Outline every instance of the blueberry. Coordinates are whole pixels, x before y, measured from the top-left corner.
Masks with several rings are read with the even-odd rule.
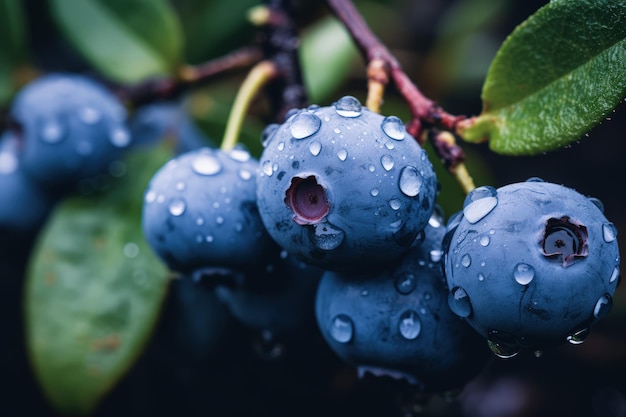
[[[607,220],[596,200],[588,198],[565,186],[535,180],[512,184],[497,189],[487,186],[477,188],[467,196],[462,213],[448,227],[445,252],[445,272],[450,293],[449,298],[450,306],[455,313],[464,318],[488,341],[490,347],[499,357],[512,357],[525,347],[539,350],[562,342],[581,343],[589,332],[589,327],[610,310],[613,295],[619,280],[619,254],[615,226]]]
[[[265,148],[260,159],[260,173],[258,177],[258,203],[263,221],[269,233],[280,246],[309,263],[331,270],[344,270],[368,266],[398,258],[405,253],[425,226],[433,210],[437,187],[437,181],[431,164],[422,148],[406,131],[402,122],[395,116],[384,117],[362,107],[355,97],[345,96],[330,107],[314,107],[290,112],[283,125],[269,125],[262,137]]]
[[[221,267],[243,270],[256,266],[275,245],[264,229],[258,213],[256,202],[256,186],[255,177],[258,164],[246,150],[238,148],[228,152],[206,148],[202,148],[182,154],[171,160],[155,173],[144,195],[142,224],[145,237],[155,252],[175,271],[190,273],[200,268]]]
[[[8,232],[35,234],[43,224],[54,204],[54,198],[50,195],[36,182],[31,179],[25,172],[19,160],[18,148],[19,143],[12,133],[4,133],[0,138],[0,227],[3,239]]]
[[[347,362],[358,368],[361,374],[368,373],[402,378],[426,392],[443,392],[460,388],[478,373],[488,358],[483,339],[466,323],[451,311],[447,303],[447,289],[443,275],[441,243],[445,228],[434,218],[432,224],[438,227],[427,226],[425,241],[412,247],[410,252],[398,263],[378,272],[351,273],[325,272],[319,286],[316,301],[316,314],[319,328],[332,349]]]
[[[106,172],[111,162],[119,158],[123,150],[129,145],[131,137],[125,125],[126,111],[117,98],[98,82],[83,76],[72,74],[51,74],[34,80],[17,93],[10,110],[10,116],[16,131],[21,138],[20,158],[27,173],[41,183],[54,186],[75,185],[79,180]]]

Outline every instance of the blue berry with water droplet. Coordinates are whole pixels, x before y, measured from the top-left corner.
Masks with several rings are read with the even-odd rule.
[[[319,328],[331,348],[343,359],[358,369],[360,375],[370,374],[402,379],[416,385],[424,392],[443,392],[460,388],[479,372],[489,358],[482,338],[465,322],[451,311],[447,302],[447,289],[443,275],[441,245],[445,227],[433,221],[435,227],[430,225],[425,228],[426,237],[424,242],[413,246],[408,254],[399,262],[377,272],[354,273],[328,272],[322,277],[316,299],[316,315]]]
[[[110,163],[120,157],[122,153],[130,144],[131,137],[126,125],[126,110],[115,96],[97,81],[80,75],[56,73],[40,77],[30,83],[19,91],[12,103],[10,111],[11,124],[15,133],[21,139],[20,159],[26,171],[38,181],[49,186],[72,186],[84,178],[106,173]]]
[[[450,220],[444,244],[445,274],[450,292],[448,300],[451,308],[456,314],[464,318],[484,337],[495,354],[504,358],[514,356],[524,348],[539,349],[567,341],[574,344],[582,343],[594,323],[608,313],[619,278],[620,267],[616,228],[603,214],[602,205],[570,188],[534,178],[526,182],[512,184],[496,189],[488,186],[475,188],[467,197],[462,211]]]
[[[329,107],[314,106],[288,113],[286,121],[280,125],[270,125],[263,136],[264,149],[260,159],[260,171],[257,181],[258,203],[263,221],[269,233],[280,246],[308,263],[332,270],[346,270],[365,267],[396,259],[406,252],[425,226],[433,210],[438,184],[433,168],[424,151],[407,132],[401,120],[393,116],[384,117],[363,107],[355,97],[345,96]]]
[[[242,270],[253,267],[263,260],[267,251],[274,250],[276,246],[266,232],[259,216],[256,201],[256,184],[255,179],[258,163],[245,149],[237,148],[227,152],[206,147],[182,154],[168,162],[154,174],[144,194],[142,225],[146,239],[153,249],[172,270],[188,273],[201,268],[221,267]]]

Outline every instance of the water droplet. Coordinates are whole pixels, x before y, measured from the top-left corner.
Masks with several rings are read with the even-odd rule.
[[[210,243],[214,241],[214,237],[211,235],[207,235],[205,239],[206,241],[206,242]]]
[[[262,172],[268,176],[272,176],[273,172],[272,165],[271,161],[267,160],[268,161],[264,161],[262,165]]]
[[[263,147],[267,147],[267,146],[269,142],[276,132],[278,130],[279,126],[278,124],[271,124],[267,126],[266,126],[264,130],[262,131],[261,136],[261,142]],[[283,142],[283,146],[284,148],[284,144]],[[281,150],[283,149],[278,149]]]
[[[385,143],[385,147],[389,150],[393,150],[395,148],[395,144],[393,142],[389,141]]]
[[[423,182],[422,178],[419,173],[417,169],[411,166],[405,166],[401,171],[399,179],[399,187],[402,192],[406,195],[410,197],[414,197],[418,195],[421,189]]]
[[[285,143],[284,142],[280,142],[277,146],[277,150],[279,151],[283,151],[285,147]]]
[[[518,263],[515,267],[513,273],[515,280],[521,285],[528,285],[533,279],[535,275],[535,271],[533,267],[525,263]]]
[[[312,113],[306,112],[298,112],[290,122],[290,131],[292,136],[296,139],[304,139],[316,133],[320,129],[322,121],[319,117]]]
[[[253,174],[249,171],[245,169],[241,169],[239,172],[239,176],[242,180],[247,181],[251,179],[252,175]]]
[[[542,178],[538,177],[531,177],[527,179],[526,182],[545,182]]]
[[[395,286],[398,292],[405,295],[410,294],[415,288],[417,284],[417,280],[415,276],[409,273],[405,273],[405,274],[398,276],[395,281]]]
[[[339,134],[341,133],[341,130],[337,127],[336,127],[333,129],[334,133]]]
[[[161,203],[161,204],[165,202],[165,196],[163,194],[159,194],[156,199],[157,203]]]
[[[176,188],[178,191],[182,191],[186,188],[186,184],[183,182],[181,181],[176,184]]]
[[[466,292],[463,288],[457,286],[452,289],[449,294],[448,299],[448,303],[451,310],[456,314],[461,317],[466,317],[470,316],[472,312],[472,308],[469,297]]]
[[[196,223],[198,226],[202,226],[205,222],[204,218],[203,217],[199,217],[196,219]]]
[[[611,295],[605,292],[599,299],[596,304],[594,308],[593,314],[595,318],[599,319],[605,317],[612,308],[613,301]]]
[[[593,197],[589,197],[588,200],[594,204],[603,214],[605,210],[604,205],[600,199]]]
[[[467,268],[468,267],[471,265],[471,258],[469,254],[466,254],[462,256],[461,262],[462,266]]]
[[[315,156],[319,155],[320,151],[321,153],[322,146],[320,142],[318,141],[314,141],[310,144],[309,149],[310,153]]]
[[[401,201],[398,199],[392,199],[388,201],[390,207],[394,210],[398,210],[401,206]]]
[[[312,230],[311,228],[310,238],[313,244],[318,248],[324,250],[333,250],[340,246],[343,241],[344,241],[345,235],[344,231],[331,225],[329,222],[325,222],[314,224]]]
[[[16,171],[18,167],[18,159],[16,155],[12,152],[8,152],[0,151],[0,173],[5,174],[9,174]]]
[[[242,148],[233,148],[228,154],[232,159],[237,161],[240,162],[245,162],[249,161],[251,157],[249,152],[246,150]]]
[[[480,281],[484,281],[485,278],[483,274],[481,273],[479,273],[478,276],[478,280]]]
[[[182,215],[185,211],[186,207],[186,202],[182,199],[179,198],[172,200],[169,205],[169,210],[170,214],[174,216],[178,216]]]
[[[431,262],[435,263],[440,261],[441,260],[443,255],[443,251],[441,250],[436,249],[430,251],[430,258]]]
[[[586,340],[590,333],[590,329],[589,328],[585,328],[580,330],[579,330],[566,337],[567,342],[574,345],[580,345]]]
[[[345,161],[347,157],[347,150],[344,148],[342,148],[337,151],[337,156],[341,161]]]
[[[365,289],[361,291],[361,296],[365,297],[366,296],[369,294],[368,290]]]
[[[619,265],[617,266],[615,266],[609,281],[611,283],[615,282],[619,277],[620,275],[620,269]]]
[[[368,169],[370,172],[374,172],[375,170],[375,166],[373,165],[369,165]]]
[[[133,242],[129,242],[124,245],[123,249],[123,253],[126,257],[131,258],[135,258],[139,255],[140,251],[139,246]]]
[[[145,202],[149,204],[155,201],[157,195],[155,191],[151,190],[149,190],[145,195]]]
[[[110,136],[110,140],[113,145],[120,148],[125,147],[129,145],[131,140],[131,136],[127,129],[121,127],[117,127],[111,131]]]
[[[617,234],[617,230],[613,223],[604,223],[602,227],[604,240],[608,243],[613,242],[616,238]]]
[[[487,342],[489,347],[493,354],[502,359],[509,359],[515,357],[521,351],[521,347],[517,346],[507,346],[495,341],[489,338]]]
[[[330,334],[333,339],[340,343],[347,343],[352,339],[354,330],[352,321],[347,315],[343,314],[339,314],[333,318],[330,328]]]
[[[485,235],[484,235],[480,238],[479,242],[481,246],[485,247],[489,245],[490,241],[490,240],[489,236]]]
[[[485,197],[478,200],[474,201],[467,205],[463,209],[463,214],[469,223],[474,224],[481,220],[488,214],[496,207],[498,202],[497,197]]]
[[[538,358],[542,357],[544,352],[541,350],[536,350],[533,352],[535,357]]]
[[[444,221],[444,217],[442,208],[440,206],[436,205],[432,214],[428,222],[431,227],[436,228],[441,227]]]
[[[404,124],[401,119],[395,116],[386,116],[383,121],[381,127],[384,133],[391,138],[395,140],[402,140],[406,137],[406,132]]]
[[[222,168],[221,164],[217,158],[208,152],[203,152],[196,157],[192,162],[192,168],[195,173],[202,175],[214,175],[220,172]]]
[[[360,116],[362,112],[362,108],[361,104],[358,99],[352,96],[344,96],[337,101],[334,105],[336,111],[340,116],[345,117],[351,118]]]
[[[398,328],[401,334],[405,339],[410,340],[417,338],[420,333],[421,329],[421,322],[417,313],[411,310],[407,310],[401,315],[399,324]]]
[[[374,197],[375,197],[379,194],[379,190],[376,188],[374,188],[370,190],[370,194]]]
[[[91,125],[98,123],[101,119],[101,113],[96,109],[87,105],[79,110],[79,118],[82,122],[86,124]]]
[[[217,216],[216,218],[216,222],[219,226],[220,225],[224,223],[224,218],[221,216]]]
[[[48,143],[53,144],[60,142],[64,137],[65,132],[62,126],[55,120],[45,122],[41,129],[41,138],[44,142]]]
[[[386,171],[390,171],[393,167],[394,166],[394,162],[393,158],[389,155],[383,155],[381,158],[381,164]]]

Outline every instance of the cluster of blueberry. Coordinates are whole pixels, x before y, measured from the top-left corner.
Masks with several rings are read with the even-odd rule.
[[[211,286],[237,317],[254,328],[276,332],[288,331],[309,315],[308,306],[313,303],[317,323],[330,348],[361,372],[402,378],[429,392],[459,388],[483,367],[491,351],[501,358],[512,357],[525,347],[537,352],[561,342],[582,343],[593,323],[610,311],[612,295],[619,281],[619,256],[615,226],[605,218],[601,203],[565,187],[534,179],[500,188],[478,187],[467,196],[463,209],[446,223],[436,203],[438,181],[426,153],[397,117],[379,115],[362,106],[356,98],[347,95],[328,107],[313,106],[288,112],[283,123],[268,126],[262,134],[263,151],[258,161],[242,148],[227,150],[204,148],[181,154],[157,171],[144,195],[143,227],[146,239],[170,268]]]

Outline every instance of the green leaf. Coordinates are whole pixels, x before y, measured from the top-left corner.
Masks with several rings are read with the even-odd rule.
[[[549,3],[515,29],[499,50],[487,74],[482,93],[483,109],[480,115],[459,132],[466,141],[477,142],[488,140],[492,150],[501,154],[528,155],[554,150],[578,139],[605,118],[626,95],[626,0],[557,0]]]
[[[171,155],[160,149],[148,153],[136,154],[125,162],[127,173],[102,195],[91,197],[76,197],[67,200],[54,212],[35,249],[28,273],[25,294],[26,330],[29,354],[34,371],[44,392],[58,412],[64,415],[89,415],[102,398],[124,374],[143,350],[159,315],[169,282],[167,269],[153,253],[143,237],[141,226],[142,196],[150,177]]]
[[[183,44],[182,30],[177,16],[167,1],[163,0],[50,0],[54,17],[68,38],[87,60],[106,76],[115,81],[131,83],[156,75],[172,74],[181,63]]]
[[[301,47],[299,48],[303,77],[311,102],[318,103],[325,99],[339,87],[349,77],[349,71],[353,64],[358,61],[360,55],[346,30],[334,19],[329,17],[318,22],[303,34]]]
[[[0,0],[0,105],[6,104],[16,89],[15,72],[25,61],[27,55],[25,22],[23,14],[22,5],[19,0]]]

